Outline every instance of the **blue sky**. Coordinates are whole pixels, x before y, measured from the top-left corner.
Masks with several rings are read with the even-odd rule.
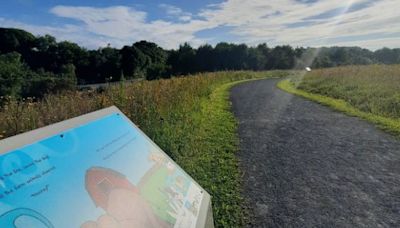
[[[28,30],[36,35],[51,34],[59,40],[70,40],[88,48],[96,48],[110,44],[116,48],[143,39],[155,42],[165,48],[175,48],[186,41],[195,46],[207,43],[213,44],[223,41],[253,45],[265,42],[272,46],[284,44],[290,44],[294,46],[360,46],[372,49],[380,48],[385,46],[393,48],[400,47],[400,15],[397,11],[400,7],[400,0],[344,0],[340,1],[324,0],[203,0],[196,1],[180,0],[159,1],[153,0],[101,0],[81,1],[73,0],[69,1],[33,0],[7,0],[0,2],[0,27],[16,27]]]

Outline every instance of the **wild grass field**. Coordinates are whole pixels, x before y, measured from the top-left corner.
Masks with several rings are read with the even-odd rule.
[[[399,136],[400,136],[400,65],[370,65],[368,66],[349,66],[314,70],[303,75],[298,75],[291,78],[292,85],[281,83],[280,86],[286,90],[322,103],[328,105],[352,115],[358,116],[377,124],[381,127]]]
[[[165,80],[149,81],[130,83],[110,87],[101,93],[95,92],[72,92],[56,95],[48,95],[42,100],[35,102],[29,99],[21,101],[5,98],[3,106],[0,110],[0,139],[14,135],[113,105],[118,107],[167,153],[191,175],[212,195],[214,218],[217,227],[241,227],[246,221],[245,204],[240,195],[240,174],[235,153],[237,149],[236,122],[231,112],[228,97],[228,90],[236,81],[285,75],[283,72],[218,72]]]

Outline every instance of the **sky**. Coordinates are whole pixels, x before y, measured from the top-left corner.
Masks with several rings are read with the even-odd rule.
[[[50,34],[60,40],[68,40],[90,49],[95,49],[109,45],[119,48],[141,40],[152,41],[167,49],[177,48],[181,44],[187,42],[196,47],[206,43],[214,45],[219,42],[245,43],[249,45],[255,45],[266,42],[269,46],[286,45],[310,47],[331,46],[359,46],[375,50],[383,47],[400,48],[400,0],[240,0],[166,0],[162,1],[150,0],[44,0],[3,0],[0,4],[0,27],[12,27],[24,29],[36,35]]]

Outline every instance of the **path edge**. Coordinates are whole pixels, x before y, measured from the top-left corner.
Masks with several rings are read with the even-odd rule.
[[[229,186],[223,190],[217,191],[220,195],[216,195],[212,194],[214,221],[217,227],[232,227],[230,226],[244,227],[251,223],[251,216],[248,203],[243,194],[243,171],[240,167],[240,161],[237,155],[240,149],[239,145],[240,139],[238,133],[238,121],[232,110],[232,103],[230,99],[231,89],[235,86],[243,83],[270,78],[271,76],[267,76],[259,78],[253,78],[227,82],[214,87],[206,99],[200,101],[201,109],[199,117],[203,119],[204,115],[206,115],[207,122],[203,124],[214,128],[213,136],[218,136],[218,133],[223,132],[224,136],[224,144],[223,153],[226,153],[222,157],[218,156],[215,158],[222,159],[214,162],[222,169],[220,174],[229,177]],[[230,218],[234,221],[232,224],[226,223],[225,218],[220,215],[230,212]],[[210,185],[211,189],[214,187],[211,181],[206,185]],[[226,197],[230,198],[229,204]],[[214,138],[209,140],[219,140]],[[224,178],[218,181],[224,181]],[[219,122],[223,119],[223,123]]]
[[[308,99],[346,114],[350,116],[358,117],[371,123],[375,124],[376,126],[384,131],[389,133],[398,138],[400,138],[400,120],[385,117],[370,113],[364,112],[352,106],[344,100],[321,95],[312,93],[302,90],[296,88],[293,82],[290,81],[290,79],[285,79],[278,82],[277,87],[282,90],[289,93]]]

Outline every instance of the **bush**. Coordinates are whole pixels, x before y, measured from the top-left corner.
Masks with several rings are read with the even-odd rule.
[[[15,52],[7,54],[0,55],[0,96],[19,96],[21,92],[23,80],[26,74],[27,69],[21,62],[21,55]]]
[[[76,85],[75,67],[71,64],[62,66],[60,74],[57,74],[46,72],[42,69],[35,72],[30,70],[21,60],[21,55],[17,53],[10,53],[8,54],[0,55],[0,96],[11,96],[17,98],[34,96],[35,97],[42,97],[48,93],[57,93],[66,90],[75,89]]]

